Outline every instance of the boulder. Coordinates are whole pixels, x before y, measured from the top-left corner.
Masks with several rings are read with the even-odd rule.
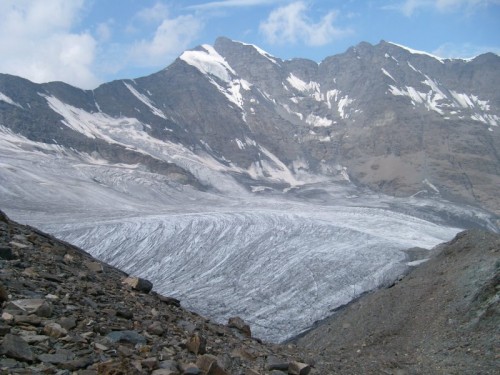
[[[67,330],[63,328],[57,323],[51,322],[53,323],[49,323],[44,327],[43,332],[47,335],[54,338],[59,338],[67,335]]]
[[[28,362],[33,362],[35,358],[29,344],[20,337],[12,334],[8,334],[4,336],[1,348],[1,352],[2,351],[6,357]]]
[[[233,328],[235,328],[248,337],[251,337],[251,331],[250,326],[243,321],[244,320],[239,317],[230,317],[228,321],[228,327]]]
[[[6,246],[0,246],[0,259],[9,260],[14,260],[16,257],[13,253],[11,248]]]
[[[13,311],[18,311],[23,313],[32,314],[36,314],[37,316],[49,318],[52,316],[53,309],[50,303],[43,299],[20,299],[18,300],[11,301],[5,306],[4,310]]]
[[[104,272],[103,271],[103,267],[102,263],[94,261],[88,261],[84,263],[87,268],[88,269],[93,272],[98,273]]]
[[[159,336],[163,335],[165,331],[162,325],[159,321],[155,321],[147,327],[147,332],[151,334]]]
[[[206,340],[204,337],[197,333],[196,333],[190,337],[186,344],[187,349],[191,352],[198,355],[199,354],[205,354],[206,350]]]
[[[72,352],[68,350],[59,350],[55,352],[57,353],[51,354],[42,354],[38,356],[38,358],[41,362],[55,364],[60,364],[69,361],[73,360],[75,358],[75,354]]]
[[[289,365],[288,361],[285,361],[274,356],[269,356],[267,359],[266,368],[271,371],[276,370],[288,372]]]
[[[219,366],[218,362],[218,358],[212,355],[206,354],[201,356],[197,358],[196,366],[201,370],[203,374],[212,375],[229,375],[224,369]]]
[[[293,361],[289,363],[288,373],[291,375],[307,375],[311,371],[311,367],[307,364],[295,361]]]
[[[136,277],[128,277],[123,280],[124,285],[125,284],[130,285],[133,289],[143,293],[148,293],[152,290],[153,284],[149,281],[148,280]]]
[[[128,319],[128,320],[133,319],[134,316],[132,311],[128,309],[118,309],[116,312],[116,316],[121,318]]]
[[[143,359],[141,362],[142,367],[148,369],[150,372],[159,368],[159,362],[157,358],[155,357],[148,357],[150,358]]]
[[[145,344],[146,342],[146,338],[135,331],[128,330],[125,330],[121,331],[114,331],[107,334],[106,336],[109,340],[113,342],[130,343],[135,345],[138,344]]]
[[[177,298],[163,296],[159,295],[159,300],[166,304],[172,306],[180,307],[180,300],[176,299]]]
[[[76,327],[76,319],[73,317],[64,317],[59,320],[59,323],[64,329],[69,330],[70,330]]]

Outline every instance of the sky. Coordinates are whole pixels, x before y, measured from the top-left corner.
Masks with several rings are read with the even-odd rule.
[[[224,36],[234,40],[256,45],[273,55],[282,59],[305,58],[319,62],[326,57],[341,53],[363,41],[376,44],[382,40],[389,41],[446,58],[468,58],[486,52],[500,53],[500,0],[243,0],[0,0],[0,73],[14,74],[35,82],[62,81],[84,89],[92,89],[103,83],[116,79],[135,78],[151,74],[168,66],[184,51],[202,44],[213,44],[218,36]]]

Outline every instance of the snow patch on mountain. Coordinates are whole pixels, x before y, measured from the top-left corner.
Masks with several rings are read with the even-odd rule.
[[[434,191],[434,192],[439,194],[440,193],[439,189],[426,178],[421,182],[425,185],[426,185]]]
[[[39,155],[40,154],[44,154],[43,150],[50,153],[55,153],[62,154],[66,151],[65,147],[57,144],[48,144],[46,143],[33,141],[19,134],[15,133],[9,128],[5,127],[4,125],[0,124],[0,150],[4,151],[15,152],[21,152],[25,151]]]
[[[234,139],[234,140],[237,145],[239,149],[243,150],[248,146],[256,147],[257,146],[257,142],[247,137],[246,136],[244,140],[237,139],[239,138]]]
[[[303,120],[303,114],[295,111],[291,110],[290,106],[286,104],[283,104],[282,106],[287,112],[296,116],[301,120]],[[292,100],[296,98],[294,98],[290,99],[294,102],[296,101]]]
[[[14,101],[9,97],[1,92],[0,93],[0,101],[6,102],[8,104],[13,105],[22,109],[23,107],[19,104]]]
[[[388,76],[391,80],[392,79],[395,83],[396,81],[390,73],[388,73],[388,71],[386,69],[382,68],[381,69],[384,75]]]
[[[319,116],[317,116],[313,114],[309,114],[306,119],[306,123],[315,127],[330,127],[333,123],[333,121],[329,119]]]
[[[474,108],[478,107],[480,109],[484,111],[489,111],[490,109],[489,100],[480,100],[477,96],[473,95],[469,95],[464,93],[459,93],[453,90],[449,90],[451,94],[458,105],[463,108]]]
[[[349,117],[345,110],[347,106],[348,106],[354,102],[354,101],[355,100],[348,97],[350,96],[346,95],[339,100],[338,105],[338,111],[341,118],[345,119]]]
[[[203,50],[185,51],[180,57],[181,60],[196,68],[201,72],[206,75],[211,83],[216,86],[219,91],[226,96],[228,100],[237,105],[243,111],[242,116],[244,121],[246,114],[243,107],[244,101],[241,90],[250,91],[252,84],[244,79],[236,78],[237,74],[224,58],[210,45],[202,45]],[[225,83],[227,87],[224,87],[213,78],[215,77]]]
[[[287,78],[287,82],[289,82],[293,87],[299,91],[303,92],[307,92],[320,93],[320,84],[317,82],[311,81],[307,83],[296,76],[292,73],[290,73],[290,74]]]
[[[225,82],[229,83],[232,79],[232,76],[236,76],[235,72],[221,55],[210,45],[206,44],[200,46],[204,49],[202,51],[198,50],[186,51],[180,56],[180,59],[193,66],[203,73],[214,76]]]
[[[393,85],[389,85],[389,90],[393,95],[398,96],[405,96],[411,99],[411,101],[414,106],[418,103],[419,104],[424,104],[428,110],[432,110],[440,114],[444,114],[443,110],[439,108],[439,103],[437,102],[444,99],[441,92],[435,93],[432,89],[428,92],[421,92],[410,86],[406,86],[405,88],[398,88]]]
[[[411,53],[412,54],[424,55],[432,58],[438,61],[443,64],[446,59],[444,59],[435,55],[428,53],[428,52],[416,50],[393,42],[387,42],[393,45],[401,48]]]
[[[248,175],[254,179],[261,179],[287,183],[291,186],[296,186],[304,184],[306,181],[299,181],[290,169],[274,154],[261,145],[258,145],[259,151],[266,157],[259,160],[260,161],[253,162],[247,170]]]
[[[129,84],[124,81],[123,83],[132,94],[149,108],[153,114],[164,119],[168,119],[167,118],[163,111],[154,106],[153,102],[146,96],[138,92],[133,86]]]
[[[326,96],[326,100],[328,108],[331,109],[332,107],[332,98],[334,102],[337,102],[338,98],[340,94],[340,90],[334,89],[332,90],[327,91]]]
[[[493,126],[498,126],[500,121],[500,117],[496,115],[484,114],[474,113],[476,114],[471,115],[471,119],[477,121]],[[493,131],[492,127],[491,129],[490,127],[490,131]]]
[[[243,45],[244,45],[253,47],[257,52],[270,61],[275,64],[279,65],[279,63],[277,59],[272,55],[267,52],[261,48],[253,44],[250,44],[239,41],[236,42]]]

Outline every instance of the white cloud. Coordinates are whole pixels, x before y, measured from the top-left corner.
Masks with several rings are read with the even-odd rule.
[[[102,42],[106,42],[110,40],[112,36],[112,25],[114,22],[113,20],[109,20],[109,21],[98,24],[97,28],[96,29],[96,33],[99,41]]]
[[[84,6],[84,0],[47,0],[41,1],[19,0],[1,0],[0,5],[0,67],[0,72],[8,73],[21,76],[36,82],[46,82],[56,80],[61,80],[83,88],[94,88],[99,81],[92,70],[96,47],[96,41],[88,32],[72,33],[72,28]]]
[[[143,39],[137,42],[131,47],[130,58],[135,62],[143,66],[153,66],[165,64],[170,59],[176,56],[181,52],[186,49],[199,34],[203,26],[202,21],[192,15],[182,15],[177,17],[164,19],[156,29],[154,34],[151,39]]]
[[[164,19],[168,17],[169,13],[168,8],[164,3],[158,2],[153,6],[149,8],[145,8],[141,10],[136,14],[136,18],[142,21],[149,22],[160,22]]]
[[[221,1],[214,1],[206,3],[196,5],[188,6],[187,9],[192,9],[203,10],[224,8],[245,7],[251,6],[268,5],[276,4],[280,0],[225,0]]]
[[[303,1],[298,1],[276,9],[272,11],[267,19],[260,24],[260,31],[271,44],[282,43],[293,43],[302,42],[308,45],[315,46],[324,45],[351,32],[346,29],[341,29],[334,26],[333,22],[338,14],[334,11],[330,11],[325,15],[316,23],[307,16],[306,11],[308,10],[306,5]]]
[[[479,7],[483,7],[491,5],[500,4],[500,0],[407,0],[384,7],[386,9],[396,10],[401,12],[407,16],[412,16],[414,12],[423,9],[436,10],[440,12],[465,11],[472,11]]]
[[[498,47],[479,46],[468,43],[461,44],[449,43],[445,43],[432,52],[434,55],[439,56],[445,58],[464,58],[466,59],[474,57],[484,53],[491,52],[500,55],[500,48]]]

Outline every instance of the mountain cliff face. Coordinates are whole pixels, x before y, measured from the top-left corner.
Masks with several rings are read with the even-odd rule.
[[[220,178],[213,178],[213,171],[236,180],[248,190],[270,187],[280,190],[308,183],[335,179],[348,180],[393,195],[438,194],[447,199],[476,204],[499,213],[500,207],[494,193],[500,182],[499,151],[500,94],[496,88],[500,85],[500,56],[486,53],[471,60],[444,60],[383,41],[374,46],[364,42],[342,54],[327,58],[319,64],[305,59],[281,60],[253,46],[219,37],[213,46],[205,45],[184,53],[169,67],[148,77],[110,82],[90,91],[83,91],[59,82],[37,85],[17,77],[0,75],[0,125],[35,141],[60,145],[116,163],[139,164],[148,170],[200,189],[214,188],[224,192]]]

